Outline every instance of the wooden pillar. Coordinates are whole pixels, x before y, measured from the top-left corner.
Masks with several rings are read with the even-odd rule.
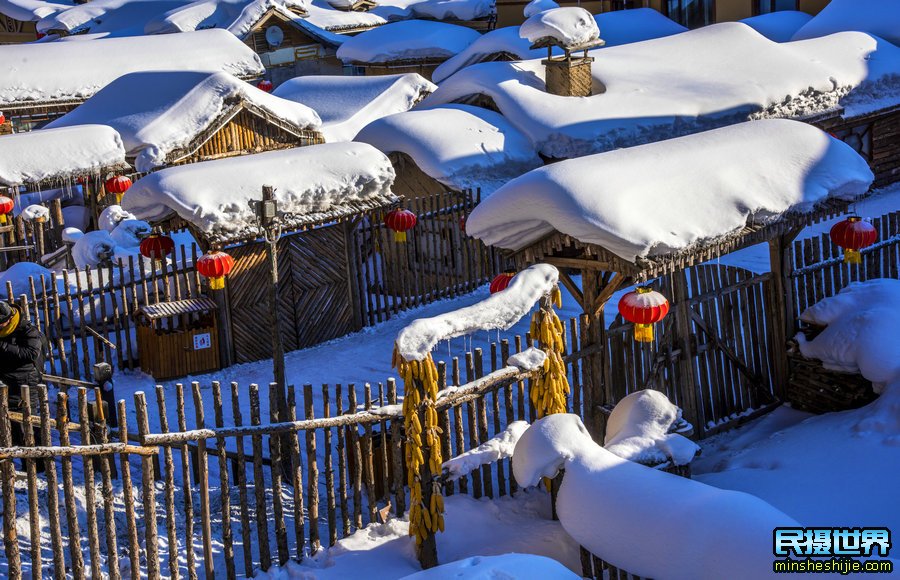
[[[344,252],[348,290],[348,299],[350,303],[353,321],[353,331],[358,330],[364,327],[364,313],[361,306],[362,302],[360,294],[360,289],[356,282],[359,278],[357,270],[360,264],[358,249],[355,242],[356,238],[354,234],[357,221],[354,220],[346,222],[342,225],[343,229],[345,248]]]
[[[797,332],[796,321],[793,314],[794,293],[790,276],[793,266],[790,255],[791,242],[801,229],[794,229],[783,235],[777,236],[769,240],[769,249],[771,276],[765,309],[771,322],[769,326],[769,345],[773,359],[772,371],[773,377],[774,393],[779,399],[784,400],[790,372],[789,365],[787,342]]]
[[[694,432],[699,439],[703,438],[706,429],[698,384],[695,376],[694,369],[693,339],[691,329],[691,310],[687,282],[687,269],[671,273],[675,321],[675,343],[681,352],[677,360],[678,374],[678,389],[680,393],[684,418],[694,426]]]
[[[583,367],[585,377],[584,394],[585,418],[586,427],[596,442],[602,443],[604,435],[605,419],[600,410],[605,401],[604,384],[604,365],[608,364],[604,348],[587,357]],[[600,270],[581,269],[582,283],[583,307],[581,347],[584,349],[596,344],[605,344],[605,332],[602,306],[597,312],[593,307],[600,293]]]

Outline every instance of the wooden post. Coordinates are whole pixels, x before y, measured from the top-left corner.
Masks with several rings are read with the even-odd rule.
[[[25,460],[27,476],[27,483],[29,502],[29,523],[30,531],[32,576],[37,577],[43,575],[41,553],[40,523],[37,490],[37,480],[35,460]],[[25,446],[30,447],[38,445],[32,426],[30,390],[28,386],[21,386],[21,399],[23,420],[22,425]]]
[[[206,440],[201,438],[198,442],[199,484],[200,490],[201,524],[202,540],[204,555],[204,568],[207,580],[214,580],[215,574],[212,550],[211,519],[209,497],[208,456],[206,450]],[[202,430],[205,426],[205,416],[199,382],[193,381],[192,389],[196,420],[196,427]]]
[[[81,545],[80,530],[74,494],[74,488],[72,474],[72,462],[70,457],[63,457],[61,461],[68,536],[68,542],[71,566],[73,577],[77,580],[84,579],[84,564]],[[69,446],[69,432],[68,397],[66,393],[57,393],[57,429],[59,433],[60,446],[65,447]]]
[[[14,485],[15,479],[15,470],[11,460],[5,460],[0,463],[2,482],[3,508],[3,538],[5,554],[8,564],[7,572],[10,579],[21,579],[21,568],[16,523],[16,501]],[[11,447],[11,429],[9,417],[8,392],[8,387],[0,383],[0,444],[4,447]]]
[[[142,478],[142,497],[144,512],[147,576],[151,580],[156,580],[160,578],[156,513],[156,506],[153,458],[144,454],[141,458]],[[138,435],[141,443],[149,432],[149,419],[145,394],[139,391],[134,394],[138,426]]]
[[[678,382],[685,419],[693,425],[695,434],[698,439],[702,439],[705,433],[704,417],[694,371],[694,361],[691,318],[687,280],[688,270],[683,270],[671,274],[675,315],[675,341],[681,350],[677,363],[678,373]]]
[[[123,452],[120,456],[122,474],[123,500],[125,510],[128,553],[131,571],[131,580],[140,580],[140,548],[135,517],[129,455]],[[119,421],[119,441],[128,444],[127,417],[125,400],[120,400],[117,406]]]
[[[54,565],[54,580],[64,580],[66,576],[65,561],[60,523],[58,490],[56,466],[55,458],[50,457],[45,460],[45,469],[48,493],[48,516]],[[50,415],[47,389],[45,385],[40,385],[38,389],[39,409],[41,424],[41,444],[45,446],[52,445],[50,425]]]
[[[770,291],[765,307],[769,315],[770,343],[773,359],[773,384],[776,396],[784,401],[789,375],[789,361],[787,349],[787,341],[796,331],[796,325],[793,316],[793,286],[790,279],[790,275],[793,265],[790,258],[790,247],[799,230],[768,240],[771,272]]]
[[[584,412],[586,427],[595,441],[602,442],[604,437],[605,419],[600,409],[605,401],[603,364],[606,357],[604,348],[588,356],[584,363],[585,378],[584,391]],[[582,349],[595,344],[602,344],[605,338],[603,314],[603,308],[599,312],[599,316],[595,314],[594,306],[600,293],[600,271],[584,269],[580,272],[582,276],[583,310],[585,315],[582,321],[583,334],[582,339]]]

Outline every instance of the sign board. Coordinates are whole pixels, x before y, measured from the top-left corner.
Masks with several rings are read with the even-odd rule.
[[[205,349],[211,348],[211,338],[210,333],[203,333],[201,334],[194,335],[193,340],[193,346],[195,351]]]

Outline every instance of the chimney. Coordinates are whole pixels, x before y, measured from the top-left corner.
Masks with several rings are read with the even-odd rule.
[[[605,43],[600,39],[575,47],[564,47],[556,43],[548,44],[548,58],[541,61],[545,68],[545,75],[546,89],[548,93],[560,96],[585,97],[596,93],[600,94],[605,92],[605,86],[597,81],[599,85],[598,90],[594,91],[594,80],[592,76],[592,65],[594,58],[587,55],[589,49],[601,46]],[[554,45],[563,49],[565,55],[555,57],[551,54]],[[577,51],[583,51],[580,57],[572,54]]]

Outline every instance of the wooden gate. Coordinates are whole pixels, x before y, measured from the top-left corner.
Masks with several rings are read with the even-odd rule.
[[[307,347],[344,335],[361,327],[355,320],[353,301],[350,297],[347,271],[346,240],[343,226],[329,226],[282,237],[278,243],[279,283],[279,302],[277,310],[281,325],[283,345],[286,351]],[[248,362],[272,357],[269,305],[270,271],[264,243],[254,243],[228,249],[235,260],[235,266],[228,283],[232,334],[235,362]]]

